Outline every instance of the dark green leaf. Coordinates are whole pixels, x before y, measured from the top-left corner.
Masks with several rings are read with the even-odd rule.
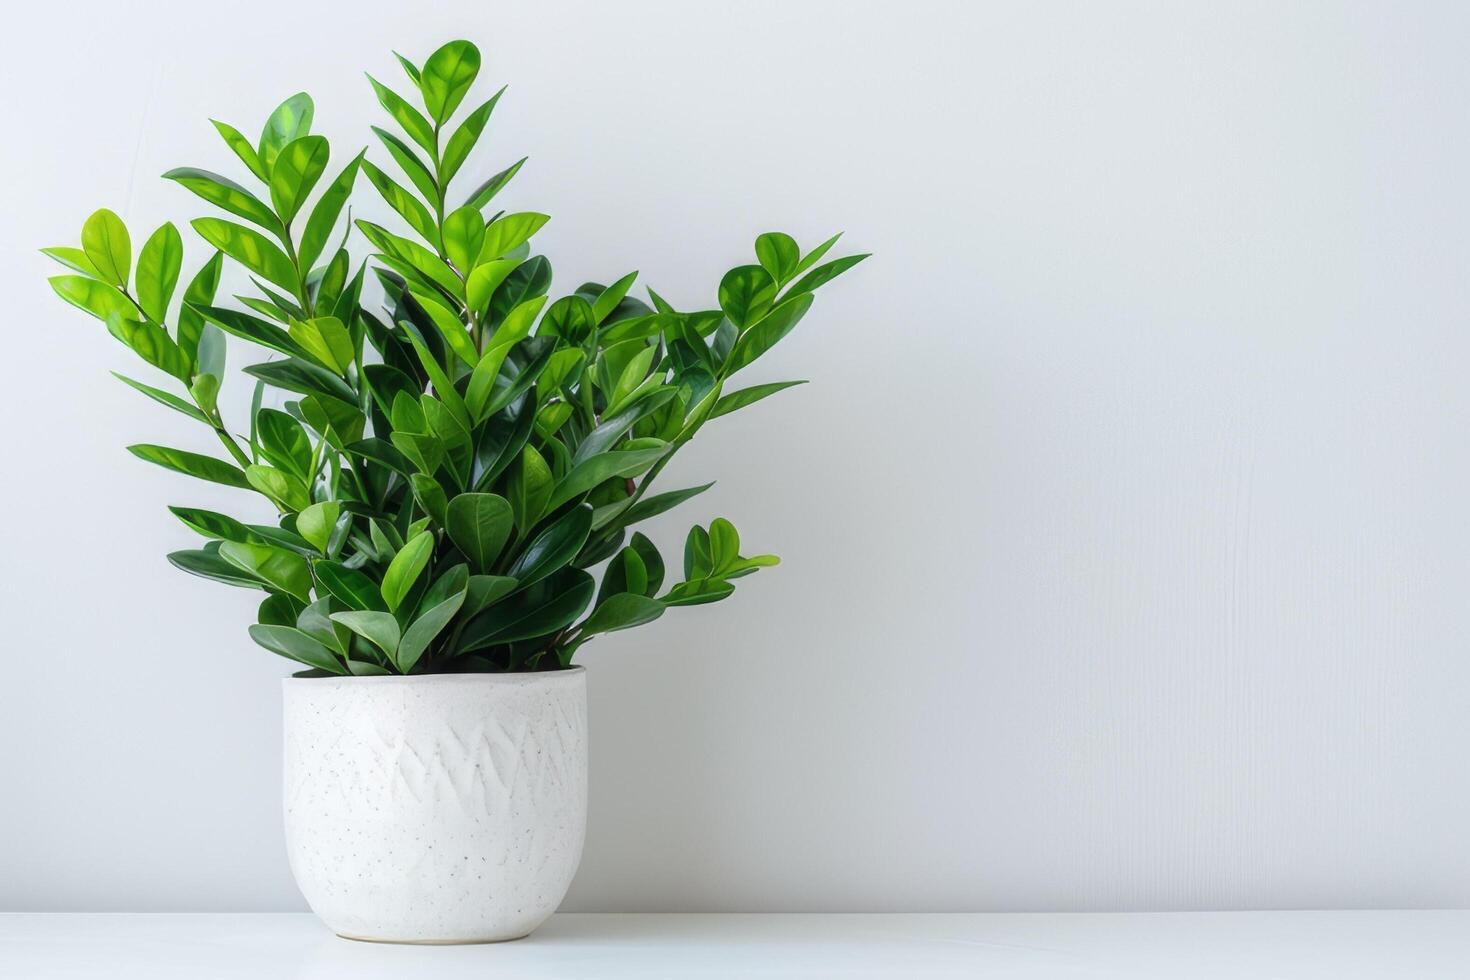
[[[795,295],[785,300],[738,339],[725,368],[726,375],[732,374],[754,361],[790,332],[811,306],[814,298],[810,292]]]
[[[447,532],[455,544],[480,571],[487,571],[495,561],[509,536],[513,522],[511,505],[502,496],[486,493],[466,493],[456,496],[448,505],[445,526]]]
[[[535,537],[507,571],[508,575],[518,580],[523,587],[539,581],[570,562],[580,551],[591,530],[592,508],[584,504],[573,509],[552,523]]]
[[[284,657],[333,674],[344,674],[346,670],[340,660],[322,643],[298,629],[292,627],[255,624],[249,627],[249,634],[258,644]]]
[[[635,627],[654,621],[663,614],[665,607],[661,601],[638,594],[624,592],[610,596],[599,604],[593,613],[580,626],[581,633],[587,636]]]
[[[590,574],[580,569],[563,568],[548,580],[523,590],[483,611],[468,622],[461,637],[458,651],[468,652],[498,643],[508,643],[547,635],[570,625],[588,605],[595,590],[595,582]]]
[[[715,404],[709,418],[716,418],[747,406],[785,389],[806,383],[807,382],[798,380],[757,385],[721,396]]]
[[[385,611],[386,607],[376,584],[361,571],[348,568],[337,562],[319,561],[313,565],[317,581],[334,597],[352,609]]]
[[[798,245],[792,237],[786,234],[777,232],[770,232],[760,235],[756,240],[755,249],[758,260],[778,284],[785,284],[795,272],[800,258]]]

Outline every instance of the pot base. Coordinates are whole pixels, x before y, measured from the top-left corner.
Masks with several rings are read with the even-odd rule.
[[[347,940],[366,943],[404,945],[447,946],[458,945],[481,945],[514,942],[527,938],[530,933],[504,938],[435,939],[393,939],[356,936],[343,933],[335,933],[338,937]]]

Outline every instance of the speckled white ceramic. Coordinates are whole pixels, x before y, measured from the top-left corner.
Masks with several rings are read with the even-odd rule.
[[[492,942],[524,937],[546,919],[564,898],[582,854],[586,813],[586,709],[584,669],[520,674],[451,674],[402,677],[290,678],[284,681],[286,834],[291,869],[312,910],[333,930],[344,937],[389,942],[440,943]]]

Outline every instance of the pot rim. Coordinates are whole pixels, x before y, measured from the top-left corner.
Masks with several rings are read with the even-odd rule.
[[[368,684],[381,685],[404,684],[470,684],[479,683],[502,684],[522,684],[540,681],[560,683],[585,674],[585,666],[575,665],[555,670],[493,673],[485,672],[457,673],[438,673],[414,675],[338,675],[323,677],[300,677],[292,675],[282,678],[283,685],[335,686]]]

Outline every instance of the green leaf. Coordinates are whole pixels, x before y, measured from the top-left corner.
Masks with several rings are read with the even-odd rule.
[[[395,135],[378,127],[370,127],[378,137],[405,175],[426,199],[437,204],[442,198],[436,181],[426,165],[411,148]]]
[[[415,108],[395,92],[369,75],[367,77],[381,105],[411,139],[427,152],[433,154],[437,152],[434,126]]]
[[[163,323],[167,318],[168,307],[180,273],[183,255],[183,243],[178,231],[172,223],[165,223],[150,236],[140,253],[135,278],[137,299],[145,314],[154,322]]]
[[[303,358],[307,356],[303,348],[292,339],[287,331],[264,320],[235,310],[198,304],[194,309],[206,320],[228,333],[296,358]]]
[[[301,601],[283,593],[274,593],[267,596],[258,607],[258,621],[263,625],[295,627],[298,619],[305,607]]]
[[[190,452],[149,444],[139,444],[128,447],[128,451],[137,457],[168,469],[208,481],[241,488],[250,488],[244,472],[232,464],[210,457]]]
[[[266,175],[272,172],[277,156],[286,145],[309,134],[314,114],[314,105],[310,96],[303,92],[289,97],[274,110],[265,125],[257,152],[261,164]]]
[[[732,374],[751,363],[772,347],[791,331],[810,308],[814,298],[810,292],[795,295],[785,300],[739,338],[725,366],[725,374]]]
[[[710,418],[716,418],[752,404],[778,392],[807,382],[798,380],[757,385],[724,395],[719,398],[710,414]]]
[[[223,376],[225,347],[223,338],[217,329],[210,330],[216,336],[202,353],[200,349],[202,339],[206,333],[204,319],[195,307],[212,304],[218,286],[223,260],[222,253],[216,251],[200,269],[185,289],[177,321],[177,340],[181,349],[201,373],[213,374],[221,380]]]
[[[482,263],[500,258],[526,242],[550,220],[549,215],[532,212],[518,212],[504,215],[491,223],[485,230],[484,238],[479,252],[478,261]]]
[[[304,606],[293,625],[340,656],[345,657],[351,646],[350,637],[345,629],[330,619],[330,599],[323,597]]]
[[[500,97],[505,90],[503,86],[497,93],[467,116],[448,141],[440,164],[440,177],[445,187],[451,181],[467,158],[480,137]]]
[[[356,224],[372,244],[378,248],[384,257],[399,263],[428,282],[443,289],[447,294],[459,298],[463,298],[463,284],[450,267],[431,251],[412,241],[392,234],[381,227],[359,219]]]
[[[404,633],[394,659],[400,670],[406,674],[411,672],[428,646],[456,615],[465,601],[467,587],[463,587],[436,603],[418,617]]]
[[[227,540],[220,545],[219,552],[221,558],[243,571],[259,578],[277,591],[288,593],[308,603],[311,597],[311,577],[306,560],[299,555],[276,546]]]
[[[548,465],[536,449],[527,444],[511,468],[507,489],[515,525],[523,535],[531,529],[544,513],[553,488],[554,478]]]
[[[281,149],[273,165],[269,185],[272,202],[282,222],[289,225],[304,204],[325,170],[330,154],[328,141],[320,135],[306,135],[292,140]]]
[[[249,220],[273,233],[280,233],[281,224],[269,207],[247,189],[225,177],[202,169],[185,167],[173,169],[163,174],[163,178],[175,181],[209,203],[238,216]]]
[[[723,518],[717,518],[709,525],[708,534],[711,568],[717,577],[738,559],[740,541],[738,532],[730,521]]]
[[[399,624],[391,613],[377,611],[349,611],[330,614],[330,620],[341,624],[380,648],[391,659],[396,654],[401,637]]]
[[[443,487],[432,477],[420,472],[412,472],[409,477],[414,496],[422,509],[436,524],[443,526],[447,519],[447,499]]]
[[[340,660],[322,643],[298,629],[292,627],[256,624],[249,627],[249,634],[254,641],[263,647],[284,657],[333,674],[345,674],[346,670]]]
[[[489,262],[476,266],[467,279],[466,290],[469,309],[478,314],[484,313],[495,291],[516,268],[520,263],[515,259],[503,259]]]
[[[683,564],[684,576],[686,580],[707,577],[712,569],[711,551],[709,533],[703,528],[697,525],[690,529],[685,544]]]
[[[214,581],[234,586],[261,590],[265,590],[264,584],[257,578],[241,571],[223,559],[214,551],[203,549],[172,552],[167,555],[167,560],[176,567],[191,574]]]
[[[426,565],[433,551],[434,539],[432,532],[424,531],[414,535],[394,557],[386,570],[380,591],[390,611],[396,611]]]
[[[645,471],[669,451],[669,447],[662,444],[653,448],[625,450],[602,453],[577,463],[557,485],[548,504],[548,509],[554,510],[564,503],[582,495],[607,480],[616,477],[634,477]]]
[[[300,285],[293,266],[283,251],[259,233],[242,225],[214,218],[199,218],[192,221],[191,225],[199,235],[216,248],[260,276],[294,293],[299,291]]]
[[[122,220],[113,212],[107,209],[99,209],[88,218],[82,229],[81,240],[83,252],[105,282],[125,290],[128,284],[131,259],[131,246],[128,232]]]
[[[843,236],[840,232],[834,235],[803,257],[797,267],[792,273],[792,277],[799,276],[817,263],[836,243]]]
[[[262,163],[256,150],[240,132],[228,124],[212,119],[211,122],[230,148],[256,177],[263,182],[268,181],[268,171]]]
[[[777,293],[778,286],[768,270],[756,265],[745,265],[731,270],[723,277],[719,287],[719,304],[724,313],[737,328],[742,329],[757,321],[769,311]]]
[[[592,305],[594,324],[601,324],[618,307],[637,278],[639,272],[635,271],[626,275],[601,292]]]
[[[253,464],[245,468],[245,474],[250,486],[270,499],[280,510],[294,512],[305,508],[310,502],[306,485],[302,480],[282,470],[261,464]]]
[[[325,189],[310,213],[297,250],[301,268],[307,270],[314,266],[331,235],[343,208],[351,194],[357,174],[364,160],[365,149],[344,167],[335,180]]]
[[[518,586],[516,579],[506,576],[480,575],[471,575],[468,580],[467,592],[462,611],[466,617],[471,617],[501,599],[515,591]]]
[[[312,447],[309,438],[300,423],[291,414],[270,408],[263,408],[256,414],[256,426],[259,448],[262,454],[271,464],[289,473],[304,483],[311,477]]]
[[[810,292],[832,280],[868,257],[870,252],[841,258],[817,267],[793,285],[787,294],[788,298]]]
[[[528,158],[524,157],[511,166],[487,179],[466,199],[466,205],[482,210],[509,182],[524,164]]]
[[[507,571],[507,575],[518,580],[523,588],[544,578],[568,563],[579,553],[591,530],[592,508],[584,504],[573,509],[551,524],[533,539]]]
[[[651,597],[658,591],[664,581],[665,567],[661,555],[651,540],[641,533],[636,533],[632,536],[629,548],[639,556],[646,573],[646,583],[644,588],[638,591]]]
[[[480,571],[487,571],[499,555],[510,533],[512,525],[512,508],[505,498],[490,493],[465,493],[457,496],[448,503],[445,528],[452,541]]]
[[[410,290],[410,294],[429,317],[438,332],[455,355],[469,367],[474,367],[480,357],[480,353],[477,349],[465,325],[453,311],[441,301],[430,295],[416,290]]]
[[[718,601],[727,597],[734,592],[734,586],[719,579],[699,579],[682,583],[672,588],[660,601],[667,606],[679,606],[698,605]]]
[[[418,67],[413,64],[409,59],[395,51],[394,53],[395,57],[403,68],[405,72],[417,88],[420,82],[421,73]]]
[[[788,281],[795,272],[800,258],[799,248],[795,240],[789,235],[777,232],[770,232],[759,235],[754,246],[759,263],[779,285]]]
[[[134,380],[112,371],[113,376],[138,392],[199,422],[209,425],[210,421],[200,410],[177,396],[170,393]]]
[[[287,334],[312,358],[333,372],[344,377],[355,360],[355,347],[351,335],[341,321],[334,317],[327,316],[303,320],[292,320]]]
[[[598,603],[613,595],[629,592],[644,595],[649,594],[648,583],[648,571],[638,551],[631,547],[624,547],[609,562],[605,570],[598,596]]]
[[[375,583],[366,575],[360,571],[348,568],[337,562],[319,561],[313,566],[318,581],[332,596],[352,609],[376,611],[386,611],[386,606]]]
[[[87,277],[100,280],[102,276],[81,249],[63,246],[43,248],[41,252],[66,267]]]
[[[456,40],[443,45],[428,58],[423,66],[419,83],[426,107],[436,123],[441,124],[451,116],[475,80],[481,64],[480,51],[467,40]]]
[[[226,515],[202,509],[170,506],[169,510],[187,526],[207,538],[258,544],[265,543],[244,524]]]
[[[420,237],[436,249],[440,247],[440,237],[434,217],[420,200],[369,161],[364,159],[362,166],[370,181],[393,210],[399,214]]]
[[[633,593],[620,593],[608,597],[599,604],[591,616],[581,624],[580,629],[584,636],[610,632],[638,626],[654,621],[663,614],[665,607],[661,601]]]
[[[125,316],[136,313],[132,305],[118,289],[105,283],[81,275],[63,275],[51,277],[47,280],[58,296],[70,304],[106,322],[112,316]]]
[[[593,525],[600,529],[621,515],[623,519],[619,522],[624,526],[630,526],[665,512],[715,485],[711,482],[697,487],[665,492],[644,498],[604,517],[602,512],[605,508],[599,508],[598,520]]]
[[[595,582],[590,574],[578,568],[563,568],[548,580],[521,591],[481,612],[467,623],[460,640],[459,652],[467,652],[497,643],[506,643],[543,636],[570,625],[588,605],[595,590]]]
[[[275,387],[309,396],[319,394],[350,404],[356,402],[356,395],[337,375],[313,363],[294,357],[284,361],[275,361],[245,367],[245,373]],[[287,336],[285,331],[279,331],[283,338]],[[294,341],[286,340],[294,347]]]
[[[339,518],[341,506],[335,499],[312,504],[304,509],[297,515],[296,526],[297,532],[324,554],[328,552],[328,545]]]
[[[444,218],[443,243],[445,251],[452,263],[462,271],[472,269],[480,252],[486,233],[482,215],[476,208],[461,207]]]
[[[591,457],[609,450],[637,423],[662,407],[678,394],[674,388],[668,387],[656,390],[631,402],[611,416],[605,415],[603,421],[585,437],[572,457],[574,463],[579,463]]]

